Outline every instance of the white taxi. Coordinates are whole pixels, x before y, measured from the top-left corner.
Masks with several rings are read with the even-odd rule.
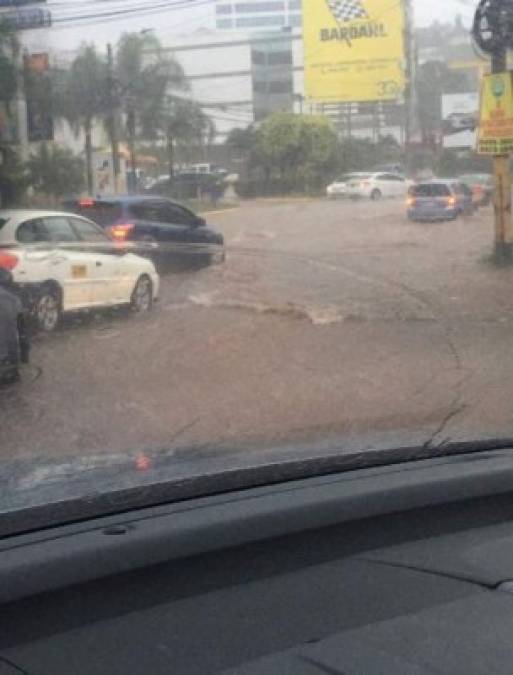
[[[121,248],[96,224],[82,217],[61,212],[26,210],[0,210],[0,266],[10,270],[15,282],[28,289],[37,289],[34,295],[34,310],[40,329],[49,332],[55,329],[63,312],[122,305],[131,305],[134,310],[140,312],[149,310],[158,296],[159,288],[159,277],[151,261]]]

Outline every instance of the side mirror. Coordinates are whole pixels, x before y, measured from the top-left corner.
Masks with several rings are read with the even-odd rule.
[[[205,218],[201,217],[198,217],[195,224],[196,227],[202,227],[206,226],[206,222]]]
[[[4,268],[0,267],[0,286],[10,286],[13,282],[13,277],[10,271]]]

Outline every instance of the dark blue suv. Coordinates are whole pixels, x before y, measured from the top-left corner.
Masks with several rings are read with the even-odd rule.
[[[114,240],[121,243],[130,242],[141,243],[139,253],[151,255],[157,266],[161,268],[169,264],[189,267],[209,265],[213,262],[223,262],[225,257],[223,235],[207,227],[205,220],[182,205],[164,197],[132,195],[122,196],[111,196],[68,200],[64,202],[65,208],[92,220],[105,229]]]

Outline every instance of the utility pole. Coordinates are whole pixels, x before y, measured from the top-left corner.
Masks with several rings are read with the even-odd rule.
[[[109,105],[108,107],[109,113],[108,124],[111,147],[111,153],[113,170],[114,188],[115,195],[120,193],[120,182],[121,174],[120,165],[118,131],[117,127],[119,118],[119,94],[116,80],[114,72],[114,61],[112,45],[109,43],[107,46],[108,86]]]
[[[412,49],[413,36],[412,27],[413,20],[411,0],[404,0],[404,37],[405,59],[405,78],[404,101],[404,142],[406,158],[406,163],[408,163],[408,158],[412,132],[413,89],[414,71]]]
[[[497,259],[505,261],[512,258],[512,252],[513,238],[511,216],[511,177],[509,167],[510,156],[507,154],[494,156],[493,163],[495,185],[494,198],[495,230],[495,255]],[[502,46],[492,53],[491,66],[492,73],[504,73],[507,69],[507,54],[506,47]]]

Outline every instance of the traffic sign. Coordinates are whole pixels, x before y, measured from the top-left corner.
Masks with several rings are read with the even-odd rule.
[[[478,137],[478,150],[479,154],[496,155],[504,155],[513,151],[513,76],[511,72],[504,72],[485,76],[482,81],[481,92],[480,119]]]

